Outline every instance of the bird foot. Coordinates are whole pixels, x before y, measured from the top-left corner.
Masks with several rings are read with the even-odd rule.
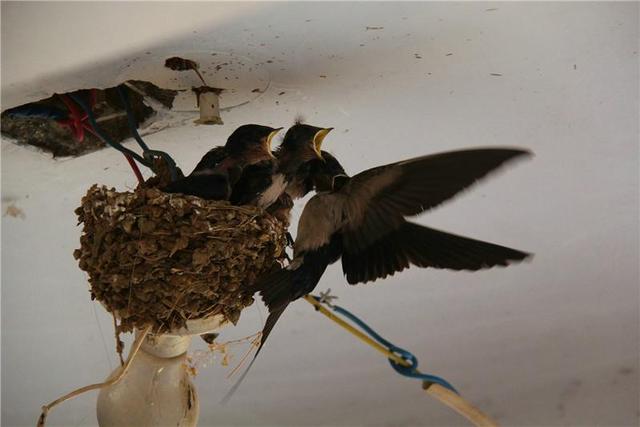
[[[294,246],[295,241],[290,233],[288,231],[285,233],[286,241],[287,239],[287,244],[288,246],[293,248]]]
[[[331,290],[330,288],[323,292],[320,292],[318,301],[321,303],[325,304],[330,307],[333,307],[332,301],[338,299],[338,296],[331,295]]]

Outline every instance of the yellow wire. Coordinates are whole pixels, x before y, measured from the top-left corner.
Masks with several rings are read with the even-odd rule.
[[[342,319],[338,317],[325,308],[323,305],[314,298],[308,295],[307,294],[304,298],[323,314],[354,335],[359,339],[385,355],[386,357],[403,366],[410,366],[409,362],[386,348],[371,338]]]
[[[497,423],[477,408],[452,391],[438,384],[429,384],[426,388],[426,392],[430,395],[451,408],[466,418],[477,427],[497,427]],[[410,363],[377,342],[353,326],[326,309],[319,301],[307,294],[304,299],[315,307],[321,313],[355,336],[363,342],[369,345],[386,356],[386,357],[403,366],[410,366]]]

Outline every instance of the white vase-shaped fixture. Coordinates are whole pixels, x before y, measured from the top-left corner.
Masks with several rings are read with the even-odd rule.
[[[222,317],[213,317],[208,319],[188,322],[186,328],[160,335],[148,335],[145,339],[126,374],[116,384],[102,389],[99,394],[97,405],[97,415],[99,427],[114,427],[131,426],[140,427],[163,426],[193,427],[197,424],[199,412],[199,404],[197,392],[188,375],[186,357],[192,336],[218,331],[223,323]],[[120,369],[116,369],[111,375],[116,375]]]

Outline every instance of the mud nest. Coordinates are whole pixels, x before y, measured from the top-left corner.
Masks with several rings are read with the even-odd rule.
[[[84,228],[80,241],[82,246],[73,253],[81,269],[89,273],[92,299],[96,299],[121,320],[119,329],[123,332],[152,325],[155,331],[161,332],[186,326],[186,321],[220,314],[233,323],[237,322],[242,309],[253,303],[253,293],[249,290],[256,278],[274,268],[285,255],[285,225],[267,213],[253,206],[233,206],[225,202],[204,200],[196,197],[165,193],[155,188],[140,187],[132,192],[121,192],[95,185],[89,189],[76,213]]]

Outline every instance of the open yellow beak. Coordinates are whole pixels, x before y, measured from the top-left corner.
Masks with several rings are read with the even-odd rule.
[[[271,146],[272,140],[283,128],[282,127],[280,128],[274,129],[268,136],[266,140],[265,148],[268,152],[270,157],[274,159],[275,159],[275,157],[272,152]]]
[[[334,129],[332,128],[325,128],[320,130],[314,135],[313,142],[313,147],[316,154],[321,160],[322,158],[321,149],[322,143],[327,134],[332,130]]]

